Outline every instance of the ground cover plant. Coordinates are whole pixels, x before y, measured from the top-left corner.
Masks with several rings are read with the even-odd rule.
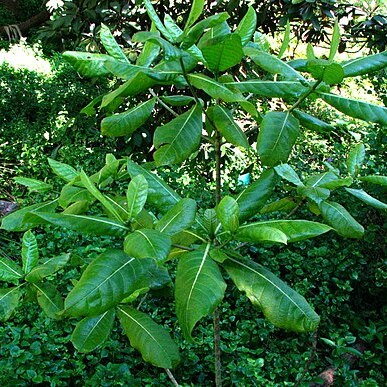
[[[153,131],[153,162],[141,164],[141,156],[118,159],[110,153],[103,168],[91,175],[51,158],[49,164],[55,174],[66,182],[57,199],[24,208],[4,218],[2,228],[8,231],[26,231],[23,237],[21,267],[5,257],[1,259],[2,279],[16,285],[1,290],[2,319],[8,319],[26,295],[34,295],[47,315],[53,318],[81,317],[72,334],[72,342],[80,352],[89,352],[103,344],[112,329],[116,315],[132,346],[140,351],[145,361],[165,369],[173,381],[171,371],[180,361],[178,349],[167,330],[138,309],[148,298],[174,283],[176,314],[182,334],[189,343],[194,341],[192,333],[200,321],[210,314],[214,315],[215,384],[222,385],[219,330],[222,319],[220,311],[227,283],[243,292],[274,326],[297,332],[316,331],[320,318],[303,297],[263,266],[260,255],[247,253],[244,247],[257,244],[285,244],[302,241],[332,231],[349,238],[362,238],[364,229],[341,204],[331,199],[339,189],[384,212],[387,205],[360,188],[364,182],[385,186],[386,176],[361,174],[366,150],[362,143],[354,144],[346,160],[346,169],[342,172],[327,162],[326,171],[303,178],[287,162],[303,127],[320,130],[331,130],[330,125],[300,110],[305,102],[318,98],[351,117],[383,125],[387,125],[387,111],[384,107],[346,98],[330,91],[345,78],[381,69],[386,66],[386,54],[382,53],[343,63],[334,62],[340,38],[337,24],[334,30],[328,59],[316,59],[312,46],[308,47],[307,60],[286,63],[280,59],[288,43],[288,36],[277,57],[265,51],[258,42],[251,41],[255,33],[256,15],[251,7],[234,31],[227,25],[227,13],[216,14],[198,22],[204,3],[196,0],[183,30],[168,16],[162,23],[149,1],[144,1],[148,14],[153,22],[153,30],[136,33],[131,39],[144,45],[135,65],[130,62],[106,27],[101,27],[101,41],[108,54],[69,52],[64,55],[82,75],[103,76],[111,73],[125,81],[118,89],[93,101],[84,111],[92,113],[96,107],[113,111],[128,98],[138,104],[126,111],[106,116],[101,123],[102,134],[114,137],[129,136],[149,123],[155,109],[169,114]],[[63,301],[61,292],[44,280],[66,266],[70,256],[64,254],[40,262],[37,238],[30,230],[48,224],[67,228],[80,233],[112,237],[111,246],[90,262]],[[183,163],[204,148],[212,159],[215,184],[210,183],[215,199],[209,208],[200,208],[192,196],[183,198],[152,171]],[[260,176],[237,195],[225,195],[222,147],[225,143],[250,150],[261,170]],[[252,143],[233,117],[245,113],[257,122]],[[254,62],[262,75],[239,80],[238,67],[245,62]],[[246,97],[252,94],[263,99],[279,98],[281,102],[275,110],[267,111],[264,104],[254,104]],[[287,197],[267,203],[280,179],[290,186]],[[47,183],[20,177],[17,182],[40,192],[52,189]],[[310,213],[294,220],[293,214],[305,204]],[[268,216],[279,211],[290,212],[286,217]],[[325,224],[315,221],[322,218]]]

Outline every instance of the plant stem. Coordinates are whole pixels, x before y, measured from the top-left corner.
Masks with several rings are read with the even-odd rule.
[[[298,107],[307,97],[315,91],[322,81],[323,80],[317,80],[310,89],[301,96],[299,98],[295,103],[289,110],[289,114],[290,113]]]
[[[174,376],[170,370],[166,368],[165,370],[168,376],[172,383],[175,387],[179,387],[179,385]]]
[[[177,113],[161,100],[159,96],[152,90],[154,89],[149,89],[150,92],[152,96],[156,98],[159,103],[168,111],[174,116],[177,117],[178,115]]]

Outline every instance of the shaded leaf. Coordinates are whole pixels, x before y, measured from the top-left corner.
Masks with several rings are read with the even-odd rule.
[[[128,219],[136,218],[137,216],[142,210],[146,202],[148,194],[148,183],[143,175],[136,175],[131,181],[128,186],[127,193],[126,192],[127,201],[128,215]]]
[[[186,30],[193,25],[200,16],[202,13],[204,8],[205,2],[204,0],[193,0],[189,15],[185,26],[185,30]]]
[[[350,151],[346,160],[346,164],[348,169],[348,171],[352,176],[356,176],[360,171],[365,159],[365,148],[364,144],[360,143],[360,144],[355,145]]]
[[[326,199],[330,196],[330,192],[329,189],[320,187],[303,186],[299,186],[298,188],[297,186],[297,192],[301,195],[305,196],[310,199],[318,203]]]
[[[48,283],[34,283],[33,285],[37,291],[37,300],[44,312],[47,316],[53,319],[58,319],[62,318],[57,314],[63,309],[63,300],[61,296],[56,287]]]
[[[238,204],[236,200],[229,196],[225,196],[218,205],[216,209],[217,217],[220,221],[222,225],[224,230],[234,232],[238,229],[239,225],[239,208]]]
[[[303,184],[296,172],[290,165],[286,164],[282,164],[275,167],[274,168],[277,174],[284,179],[296,185],[297,186],[303,186]]]
[[[329,132],[333,130],[334,128],[330,125],[327,123],[313,116],[299,110],[295,109],[293,112],[293,114],[299,121],[301,125],[307,129],[312,130],[319,132]]]
[[[20,291],[19,287],[15,287],[4,289],[0,289],[0,321],[6,321],[10,318],[14,311],[19,305],[19,301],[22,295]]]
[[[38,283],[44,278],[56,272],[65,266],[69,260],[71,254],[63,254],[52,258],[40,265],[35,266],[25,277],[26,281],[33,283]]]
[[[387,51],[385,51],[380,53],[363,57],[357,58],[342,64],[344,71],[345,77],[352,77],[366,74],[371,72],[380,70],[387,66]]]
[[[102,44],[108,53],[109,55],[118,60],[120,60],[129,63],[129,61],[124,53],[118,44],[107,26],[103,24],[101,24],[100,33],[100,37]]]
[[[242,19],[238,25],[235,31],[235,33],[239,35],[243,46],[247,44],[251,39],[256,29],[257,21],[257,17],[256,12],[254,8],[250,6],[247,12]]]
[[[22,268],[13,261],[12,260],[5,257],[0,257],[0,281],[7,281],[11,282],[20,279],[23,275],[23,273]]]
[[[377,175],[367,175],[369,176],[365,176],[359,177],[359,180],[383,186],[387,186],[387,176]]]
[[[387,210],[387,204],[384,203],[374,198],[363,190],[361,189],[357,189],[345,188],[347,192],[348,192],[362,201],[367,204],[373,207],[384,210]]]
[[[94,77],[103,76],[109,74],[110,72],[105,66],[106,62],[110,62],[114,63],[114,59],[108,55],[102,54],[94,54],[85,52],[71,51],[67,51],[62,54],[64,59],[72,65],[75,69],[78,72],[82,75],[88,77]]]

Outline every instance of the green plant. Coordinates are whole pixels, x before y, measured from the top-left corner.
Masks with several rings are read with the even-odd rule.
[[[85,234],[108,235],[122,243],[122,249],[108,249],[90,263],[65,299],[63,308],[57,308],[56,317],[82,317],[71,337],[77,350],[89,352],[101,345],[110,333],[116,314],[133,347],[139,350],[145,360],[158,367],[173,368],[179,361],[179,351],[167,331],[139,309],[145,296],[171,283],[171,277],[175,278],[176,313],[184,338],[193,342],[192,332],[202,318],[214,313],[215,381],[218,386],[222,384],[220,361],[219,326],[221,318],[218,308],[224,297],[228,277],[275,326],[298,332],[314,331],[319,323],[319,317],[303,297],[255,260],[240,253],[246,244],[278,243],[283,244],[305,240],[333,230],[346,237],[361,238],[365,230],[342,205],[327,200],[331,189],[352,184],[353,177],[341,178],[336,170],[328,164],[329,171],[302,182],[296,172],[286,163],[299,136],[301,126],[314,129],[329,128],[328,124],[299,110],[304,102],[319,98],[351,117],[387,125],[387,108],[345,98],[329,91],[346,77],[360,75],[386,66],[387,54],[383,53],[343,63],[333,62],[341,38],[336,24],[328,59],[317,59],[310,45],[301,72],[279,58],[261,50],[259,45],[249,42],[255,31],[256,15],[251,7],[234,32],[228,27],[226,13],[216,14],[198,22],[204,6],[204,1],[194,1],[184,31],[169,17],[163,24],[149,1],[144,1],[145,6],[154,25],[153,31],[136,33],[132,39],[145,45],[135,65],[130,62],[106,27],[101,27],[101,41],[109,55],[69,52],[64,56],[85,76],[102,76],[110,73],[125,80],[118,89],[93,101],[86,109],[90,111],[98,105],[109,114],[128,97],[142,97],[142,102],[122,113],[107,115],[101,122],[102,133],[108,136],[130,136],[150,119],[156,106],[167,111],[172,117],[154,130],[154,163],[140,165],[131,159],[107,155],[105,165],[92,176],[49,158],[51,169],[66,182],[57,199],[25,208],[8,216],[2,221],[2,228],[11,231],[22,231],[49,223]],[[194,198],[182,198],[151,170],[160,167],[183,163],[199,150],[201,144],[207,144],[214,162],[215,198],[212,208],[199,208]],[[239,147],[252,148],[245,133],[234,118],[238,112],[247,112],[259,125],[255,153],[263,170],[260,177],[236,196],[222,195],[222,145],[226,142]],[[288,198],[265,207],[280,177],[298,186],[296,203]],[[249,79],[239,82],[233,69],[246,61],[253,61],[266,75],[265,79]],[[245,97],[245,92],[268,98],[281,98],[283,109],[269,112],[260,110]],[[347,164],[350,175],[357,177],[364,157],[363,145],[358,145],[349,154]],[[321,214],[329,226],[312,220],[288,218],[307,200],[312,216]],[[351,194],[384,209],[386,205],[352,188]],[[284,219],[268,219],[266,214],[285,208],[291,213]],[[43,189],[48,188],[43,182],[19,179],[19,183]],[[10,316],[17,304],[3,301],[5,316]],[[363,178],[384,185],[386,176],[368,176]],[[188,106],[183,113],[176,113],[176,107]],[[124,194],[119,188],[130,178]]]

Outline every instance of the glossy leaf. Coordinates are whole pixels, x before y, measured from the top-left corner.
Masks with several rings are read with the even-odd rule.
[[[387,66],[387,51],[355,59],[342,64],[344,71],[345,77],[353,77],[362,75],[366,74],[383,69]]]
[[[266,81],[255,79],[250,80],[238,82],[229,82],[224,84],[227,86],[231,86],[243,93],[251,93],[262,96],[266,97],[275,98],[281,98],[298,97],[307,91],[307,88],[298,81]]]
[[[35,266],[25,277],[26,281],[33,283],[38,283],[44,278],[55,273],[66,265],[70,258],[70,254],[63,254],[58,256],[57,256],[47,260],[47,261],[42,264]]]
[[[32,212],[28,214],[27,222],[31,216],[32,220],[36,218],[40,219],[44,222],[53,224],[60,227],[64,227],[84,234],[102,235],[121,236],[125,235],[129,230],[127,227],[120,223],[108,218],[81,215],[37,212]]]
[[[361,238],[364,233],[364,229],[349,213],[343,206],[334,202],[324,201],[319,204],[319,208],[323,217],[325,221],[335,229],[338,234],[344,237],[353,238]]]
[[[115,306],[125,298],[138,289],[147,287],[149,280],[147,277],[150,270],[155,264],[154,259],[136,259],[129,256],[122,251],[118,250],[107,250],[90,263],[75,286],[68,295],[65,301],[65,315],[76,317],[83,316],[91,316],[100,314]]]
[[[48,283],[34,283],[33,285],[37,291],[37,300],[46,315],[50,318],[55,319],[59,319],[61,318],[58,314],[63,308],[64,303],[60,293],[58,291],[54,286]]]
[[[48,157],[48,162],[53,172],[58,176],[67,182],[70,182],[74,180],[80,174],[73,167],[67,164],[59,162],[56,160],[49,158]]]
[[[180,232],[187,228],[194,222],[196,213],[196,203],[193,199],[187,198],[182,199],[170,209],[164,215],[156,224],[155,229],[166,235],[170,235],[171,236]]]
[[[171,241],[170,237],[156,230],[148,229],[141,229],[127,235],[124,242],[124,251],[129,255],[135,258],[152,258],[161,262],[165,261],[171,249]]]
[[[100,36],[101,42],[108,54],[114,58],[125,62],[130,63],[128,59],[118,44],[107,26],[103,24],[101,24],[100,32]]]
[[[142,210],[146,202],[148,194],[148,183],[143,175],[136,175],[131,181],[128,186],[127,193],[126,192],[127,201],[128,215],[128,219],[136,218],[137,216]]]
[[[220,83],[209,77],[202,74],[197,73],[195,74],[189,74],[188,78],[191,84],[196,88],[202,90],[206,93],[213,98],[222,100],[229,103],[234,102],[244,101],[244,98],[241,94],[235,93],[228,88],[223,84]]]
[[[384,203],[374,198],[363,190],[361,189],[357,189],[345,188],[347,192],[348,192],[362,201],[367,204],[378,209],[387,210],[387,204]]]
[[[247,12],[242,19],[238,25],[235,31],[235,33],[239,35],[241,39],[242,45],[244,46],[250,41],[253,36],[256,29],[257,21],[257,17],[256,12],[254,8],[250,6]]]
[[[329,124],[313,116],[299,110],[295,109],[293,112],[293,114],[299,121],[301,125],[307,129],[319,132],[329,132],[333,130],[334,128]]]
[[[29,178],[21,177],[16,177],[12,179],[16,182],[16,183],[27,187],[30,192],[35,192],[33,191],[40,192],[46,192],[52,190],[52,185],[39,180]]]
[[[217,217],[220,221],[222,225],[224,230],[234,232],[238,229],[239,225],[239,208],[238,204],[236,200],[229,196],[225,196],[218,205],[216,209]]]
[[[88,353],[92,351],[104,343],[104,342],[109,336],[112,329],[115,316],[114,310],[107,310],[107,311],[99,315],[82,319],[76,326],[71,336],[71,340],[74,346],[79,352]]]
[[[274,168],[277,174],[284,179],[296,185],[297,186],[303,186],[303,184],[296,172],[290,165],[286,164],[282,164],[275,167]]]
[[[37,241],[35,236],[30,229],[29,231],[25,232],[23,236],[22,245],[22,254],[23,270],[26,274],[30,272],[38,263],[39,257],[39,253]]]
[[[346,98],[333,94],[329,93],[325,93],[319,92],[318,94],[323,100],[343,113],[351,117],[360,119],[365,121],[370,122],[378,123],[382,125],[387,125],[387,108],[380,106],[375,105],[365,102]]]
[[[358,178],[362,181],[363,181],[383,186],[387,186],[387,176],[377,175],[367,175],[369,176],[363,176]]]
[[[365,148],[364,144],[360,143],[360,144],[355,145],[350,151],[346,160],[346,164],[348,169],[348,172],[353,176],[354,176],[358,175],[364,162],[365,158]]]
[[[204,8],[205,2],[204,0],[193,0],[189,15],[185,26],[185,30],[186,30],[192,26],[200,16],[202,13]]]
[[[23,272],[21,267],[18,265],[12,260],[5,257],[0,257],[0,281],[4,281],[11,282],[19,279],[23,276]]]
[[[22,295],[18,287],[11,287],[13,288],[0,289],[0,321],[6,321],[10,318],[14,311],[19,305],[19,301]]]
[[[102,54],[94,54],[85,52],[71,51],[67,51],[63,53],[63,58],[73,66],[77,72],[84,76],[89,77],[97,77],[107,75],[111,72],[105,66],[106,62],[110,62],[114,63],[114,59],[108,55]]]
[[[266,318],[277,327],[298,332],[307,332],[316,330],[320,320],[318,316],[303,297],[262,266],[250,260],[235,259],[231,257],[222,264],[239,290],[245,292],[247,296],[254,305],[261,309]]]
[[[201,50],[207,64],[206,67],[214,73],[222,72],[234,66],[240,62],[244,55],[240,36],[236,34],[231,34],[222,36],[207,40],[202,46]]]
[[[263,225],[263,226],[243,228],[240,229],[235,236],[236,239],[240,241],[247,242],[257,243],[264,242],[276,242],[280,243],[287,244],[287,237],[285,233],[280,230],[276,228]]]
[[[154,135],[154,144],[157,150],[153,155],[157,165],[168,165],[181,162],[188,158],[199,146],[203,126],[202,119],[202,109],[200,105],[196,105],[187,112],[173,119],[166,124],[157,128],[156,129]]]
[[[156,101],[157,99],[153,98],[140,104],[123,113],[112,115],[103,119],[101,123],[101,132],[103,135],[115,137],[124,136],[129,136],[137,129],[145,123],[150,117]]]
[[[206,248],[184,254],[179,260],[176,276],[175,296],[176,300],[176,313],[185,338],[192,342],[192,331],[198,321],[202,318],[213,312],[215,308],[223,299],[226,286],[219,269],[216,263],[209,257],[210,245],[209,243]]]
[[[285,163],[289,157],[291,150],[297,139],[299,134],[299,123],[297,119],[292,116],[289,112],[275,112],[273,111],[266,114],[261,122],[260,129],[257,141],[257,150],[263,164],[269,166],[273,166],[282,162]]]
[[[149,17],[155,25],[162,35],[164,35],[169,41],[173,40],[173,38],[166,29],[156,12],[150,0],[144,0],[144,5],[147,11]]]
[[[128,171],[132,178],[140,174],[144,176],[148,183],[148,201],[158,209],[161,213],[165,213],[182,198],[174,191],[161,179],[157,175],[142,167],[130,160],[129,159],[127,165]]]
[[[253,216],[257,214],[271,196],[278,181],[279,180],[277,175],[272,168],[263,172],[259,178],[237,196],[236,200],[239,206],[240,214],[239,218],[241,223]]]
[[[177,345],[174,343],[169,334],[163,327],[157,324],[147,315],[129,306],[120,306],[117,311],[121,323],[127,336],[128,336],[131,346],[139,350],[144,360],[155,366],[168,369],[173,368],[179,363],[180,357]]]

